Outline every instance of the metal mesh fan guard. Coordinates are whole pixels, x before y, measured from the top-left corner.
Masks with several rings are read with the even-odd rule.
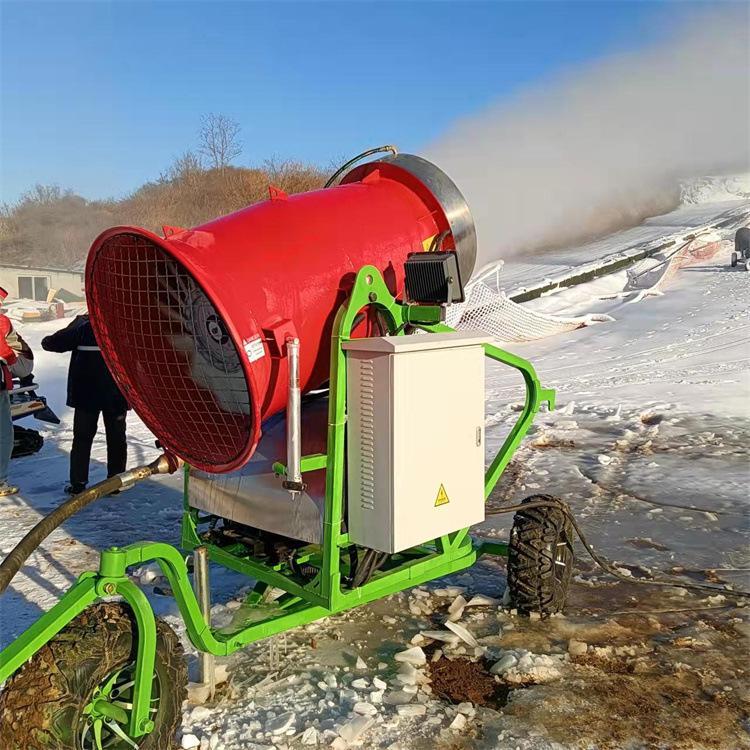
[[[192,465],[209,471],[226,470],[239,466],[249,453],[254,427],[250,389],[237,345],[219,312],[195,279],[184,266],[153,240],[135,233],[118,233],[104,240],[98,247],[89,269],[89,295],[98,341],[112,372],[129,402],[162,443]]]

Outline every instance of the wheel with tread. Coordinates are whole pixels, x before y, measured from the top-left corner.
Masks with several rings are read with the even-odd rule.
[[[135,616],[128,606],[117,603],[100,603],[87,608],[10,678],[0,696],[0,746],[5,750],[124,750],[136,747],[142,750],[169,750],[175,746],[175,733],[181,722],[181,707],[186,694],[187,670],[182,647],[174,631],[165,623],[157,619],[157,652],[151,717],[155,725],[153,732],[133,740],[122,736],[122,726],[97,712],[95,701],[103,696],[114,705],[128,707],[132,682],[129,670],[134,668],[137,646]]]
[[[746,271],[750,271],[750,259],[749,259],[745,261],[745,266],[744,266]]]
[[[564,607],[573,567],[573,529],[563,501],[551,495],[534,495],[522,500],[524,504],[547,500],[555,505],[520,510],[516,512],[511,530],[508,555],[507,580],[511,605],[524,614],[536,612],[545,617],[561,611]]]
[[[736,267],[738,263],[738,256],[737,252],[733,252],[732,251],[730,264],[732,268]]]

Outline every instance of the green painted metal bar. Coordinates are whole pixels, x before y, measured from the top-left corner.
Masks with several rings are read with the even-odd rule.
[[[323,453],[301,456],[301,472],[304,473],[325,469],[327,465],[328,455]],[[273,462],[272,469],[277,476],[284,476],[286,473],[286,465],[281,462]]]
[[[209,544],[204,544],[212,561],[237,572],[262,581],[272,586],[283,589],[289,593],[325,607],[326,602],[324,598],[308,585],[300,584],[282,572],[276,571],[263,563],[234,555],[215,545]]]
[[[88,606],[96,601],[99,597],[96,591],[96,573],[88,572],[81,575],[78,580],[59,602],[4,649],[0,654],[0,683],[4,682],[19,668]]]
[[[346,404],[346,356],[341,344],[350,338],[355,319],[360,310],[369,306],[375,306],[384,316],[389,330],[394,332],[402,328],[404,322],[402,308],[391,295],[379,271],[374,266],[364,266],[356,275],[354,286],[346,303],[339,309],[334,322],[331,343],[329,410],[327,438],[326,494],[323,527],[323,567],[321,573],[321,594],[326,598],[329,608],[336,609],[342,596],[340,586],[340,536],[342,532],[344,483]]]
[[[308,623],[370,602],[405,588],[409,588],[446,575],[457,572],[473,565],[477,558],[473,545],[469,544],[467,553],[454,557],[439,555],[419,563],[405,566],[403,570],[388,571],[376,576],[366,585],[347,593],[342,594],[335,609],[311,605],[305,602],[285,613],[254,624],[230,637],[227,644],[230,653],[248,644]]]
[[[508,543],[485,539],[475,539],[475,547],[478,557],[487,554],[494,556],[507,557],[508,555]]]
[[[260,604],[269,588],[268,584],[262,581],[257,581],[252,590],[245,598],[245,603],[251,606]]]
[[[134,679],[133,706],[130,718],[129,730],[131,737],[139,737],[153,731],[154,723],[150,717],[150,712],[155,666],[157,633],[154,613],[144,593],[128,578],[115,581],[116,592],[122,596],[132,608],[136,619],[137,631],[137,652]],[[106,578],[100,580],[96,588],[101,591],[106,591],[110,581]]]
[[[105,699],[94,700],[93,707],[96,712],[102,716],[113,719],[121,725],[125,725],[129,723],[129,716],[126,710],[109,702]]]
[[[546,402],[551,411],[555,406],[555,390],[542,388],[534,367],[526,360],[510,353],[493,345],[487,344],[484,347],[486,356],[494,360],[510,366],[520,371],[526,384],[526,396],[524,408],[519,419],[511,430],[485,475],[485,500],[489,497],[519,444],[527,432],[542,403]]]
[[[117,555],[117,565],[122,567],[121,575],[125,575],[127,567],[153,561],[158,563],[169,582],[186,625],[188,636],[195,647],[203,651],[223,656],[227,654],[226,645],[221,639],[216,637],[204,620],[195,594],[190,583],[187,567],[182,555],[178,550],[168,544],[147,542],[140,542],[118,550],[109,550],[102,553],[102,558],[110,554]]]

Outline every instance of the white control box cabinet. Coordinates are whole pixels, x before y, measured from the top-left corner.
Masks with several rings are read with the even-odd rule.
[[[347,357],[348,532],[353,543],[393,554],[484,520],[484,406],[485,362],[482,344],[488,340],[486,335],[448,333],[356,339],[343,344]]]

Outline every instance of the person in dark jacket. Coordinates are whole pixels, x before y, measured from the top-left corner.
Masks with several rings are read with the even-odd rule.
[[[107,466],[108,478],[124,471],[127,463],[126,414],[129,407],[108,369],[98,346],[88,315],[79,315],[67,327],[43,339],[41,343],[44,350],[57,353],[72,352],[70,362],[67,385],[67,405],[75,409],[74,416],[73,443],[70,456],[70,483],[64,490],[71,495],[84,491],[88,482],[91,449],[98,427],[99,415],[103,415],[107,446]]]

